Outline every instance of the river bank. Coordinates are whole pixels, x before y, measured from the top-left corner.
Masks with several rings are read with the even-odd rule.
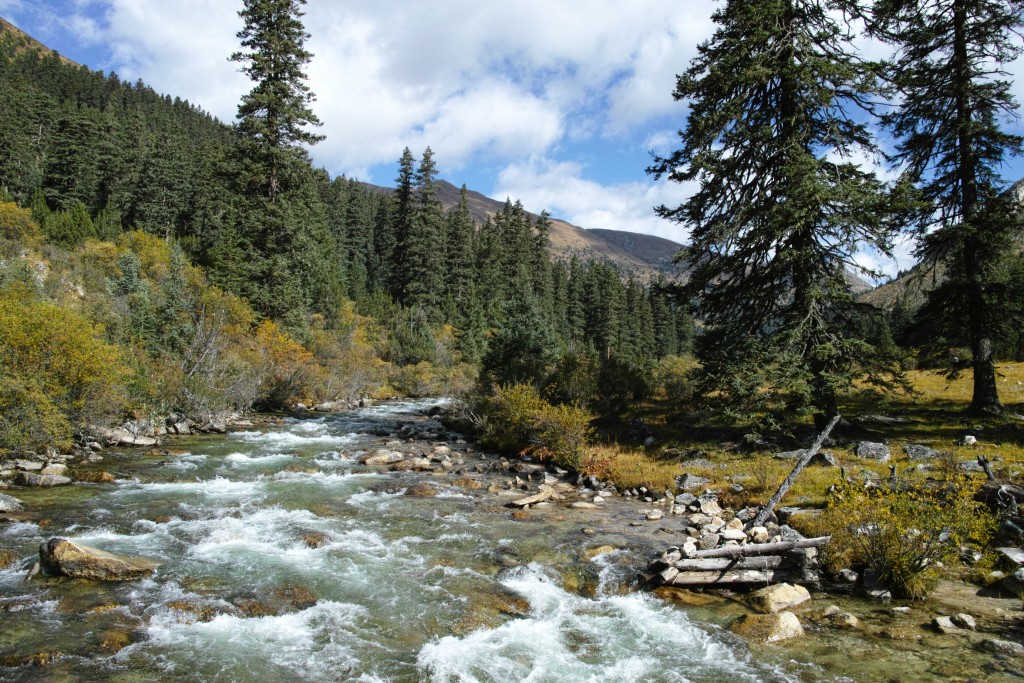
[[[27,509],[0,522],[0,544],[19,558],[0,574],[0,610],[6,627],[0,639],[0,680],[257,680],[272,676],[279,680],[675,680],[1014,680],[1016,660],[977,649],[982,640],[1006,636],[1020,603],[995,602],[991,614],[977,614],[978,631],[941,635],[930,628],[931,619],[947,610],[941,603],[883,604],[818,593],[795,610],[808,632],[803,638],[769,646],[749,644],[724,630],[734,618],[749,611],[735,595],[686,596],[687,606],[636,592],[638,570],[679,538],[681,519],[662,506],[622,496],[600,495],[535,463],[481,453],[426,414],[434,404],[414,401],[256,426],[219,437],[178,437],[161,452],[104,452],[104,461],[81,466],[81,471],[110,471],[115,482],[14,491]],[[116,552],[147,557],[161,563],[153,578],[121,585],[49,577],[26,584],[22,567],[43,539],[62,535]],[[833,605],[858,617],[858,628],[835,628],[823,614]],[[537,493],[544,484],[561,495],[515,510],[505,505]],[[367,464],[380,450],[402,455],[391,463]]]

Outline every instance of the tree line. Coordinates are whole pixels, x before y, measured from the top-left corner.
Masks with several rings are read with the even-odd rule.
[[[694,323],[663,282],[646,283],[603,264],[553,260],[548,251],[547,216],[534,217],[512,200],[481,225],[473,224],[464,187],[460,204],[445,209],[438,198],[436,165],[429,147],[417,160],[407,148],[399,158],[395,191],[386,194],[314,167],[304,145],[317,141],[301,68],[308,61],[297,1],[288,12],[259,1],[245,3],[246,30],[239,34],[244,51],[232,56],[254,80],[254,90],[240,102],[238,122],[230,127],[190,103],[35,50],[11,33],[0,36],[0,191],[3,252],[0,280],[6,296],[72,309],[73,319],[121,352],[111,374],[123,382],[122,401],[103,402],[128,413],[197,412],[277,406],[299,400],[332,400],[365,391],[432,392],[480,375],[487,383],[530,381],[543,388],[571,366],[587,369],[589,394],[574,393],[573,400],[594,401],[600,382],[622,399],[605,404],[621,409],[626,396],[642,395],[658,359],[688,352]],[[271,31],[289,38],[269,42],[292,55],[290,68],[268,69],[258,55]],[[34,381],[23,374],[9,404],[36,395]],[[14,352],[7,349],[0,362],[12,374]],[[45,310],[21,307],[26,318],[39,318]]]
[[[704,392],[716,392],[729,408],[747,414],[789,415],[812,412],[820,424],[838,412],[837,399],[858,381],[899,388],[902,376],[880,313],[855,299],[846,281],[847,270],[866,272],[855,257],[862,248],[891,256],[894,237],[908,225],[916,234],[924,267],[941,268],[943,282],[928,293],[913,325],[930,331],[930,344],[968,347],[966,364],[973,376],[972,413],[1002,413],[996,382],[996,349],[1021,320],[1020,206],[999,174],[1007,157],[1021,153],[1024,139],[1006,129],[1018,112],[1006,66],[1021,54],[1022,2],[1013,0],[725,0],[712,16],[717,29],[677,81],[674,97],[690,106],[677,151],[656,158],[648,172],[678,182],[696,182],[700,187],[683,205],[659,208],[660,215],[691,228],[691,241],[681,255],[692,268],[682,296],[708,328],[698,339],[699,377]],[[886,61],[870,61],[857,52],[856,40],[865,36],[889,45],[894,55]],[[899,179],[883,182],[877,169],[888,166]],[[888,149],[881,149],[876,127],[888,135]]]

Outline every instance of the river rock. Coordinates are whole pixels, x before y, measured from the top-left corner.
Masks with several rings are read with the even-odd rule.
[[[363,455],[358,458],[359,463],[369,466],[374,466],[389,465],[400,461],[404,459],[402,454],[395,451],[383,449],[379,449]]]
[[[962,629],[956,625],[951,617],[947,616],[938,616],[933,619],[932,626],[940,633],[948,635],[951,634],[961,633]]]
[[[985,639],[980,642],[978,646],[982,650],[996,654],[1014,657],[1019,657],[1024,656],[1024,645],[1011,641],[995,639]]]
[[[13,461],[14,467],[17,470],[28,472],[40,472],[44,466],[44,462],[22,459],[17,459]]]
[[[701,512],[706,515],[712,516],[721,514],[722,510],[716,499],[710,498],[702,498],[699,503]]]
[[[959,628],[966,630],[975,631],[977,628],[976,620],[970,615],[965,613],[958,613],[951,618],[952,623]]]
[[[25,472],[20,472],[14,482],[19,486],[32,487],[51,487],[67,485],[73,483],[69,477],[61,475],[50,475],[36,474]]]
[[[574,509],[582,509],[591,510],[600,509],[599,506],[589,502],[582,501],[578,501],[573,503],[569,506]]]
[[[687,473],[676,478],[676,484],[678,488],[685,491],[699,489],[709,484],[710,480],[704,477]]]
[[[118,555],[84,545],[74,543],[62,538],[53,538],[40,545],[40,559],[42,566],[52,572],[75,578],[83,578],[107,581],[121,581],[138,579],[151,575],[158,565],[149,560]]]
[[[721,539],[720,535],[713,533],[707,533],[702,535],[697,544],[698,548],[701,550],[710,550],[717,547]]]
[[[765,526],[758,526],[756,527],[752,527],[747,533],[750,540],[755,543],[761,544],[768,543],[771,539],[771,535]]]
[[[891,452],[887,444],[867,441],[863,441],[857,444],[855,451],[856,456],[865,459],[875,460],[879,462],[888,462],[891,456]]]
[[[65,476],[68,470],[67,464],[59,463],[49,463],[38,472],[42,475],[48,475]]]
[[[720,531],[721,538],[727,541],[734,541],[741,542],[747,540],[747,534],[742,529],[726,528]]]
[[[771,614],[797,606],[812,598],[807,589],[802,586],[783,583],[768,586],[752,593],[747,598],[748,604],[755,610],[764,614]]]
[[[770,643],[802,636],[804,632],[799,620],[796,615],[791,612],[780,612],[775,614],[752,614],[742,615],[731,624],[730,630],[750,640],[766,643]]]
[[[415,497],[433,497],[438,495],[438,490],[429,484],[423,483],[417,483],[408,487],[403,495]]]
[[[23,508],[23,503],[16,498],[4,494],[0,494],[0,513],[8,513],[21,511]]]
[[[158,444],[158,440],[152,437],[136,434],[123,427],[111,429],[94,427],[92,431],[101,442],[109,446],[114,446],[129,447],[133,446],[142,447],[151,447]]]
[[[645,518],[650,521],[655,521],[659,520],[663,518],[663,512],[658,509],[653,509],[646,512]]]

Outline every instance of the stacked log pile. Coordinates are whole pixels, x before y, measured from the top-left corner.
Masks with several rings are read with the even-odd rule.
[[[668,549],[651,563],[641,578],[652,588],[663,585],[684,586],[700,586],[734,584],[760,584],[784,582],[806,584],[819,584],[818,550],[828,542],[829,537],[805,538],[792,528],[769,521],[762,525],[755,523],[756,510],[748,509],[735,513],[719,508],[713,496],[705,494],[687,508],[702,510],[689,515],[682,544]]]

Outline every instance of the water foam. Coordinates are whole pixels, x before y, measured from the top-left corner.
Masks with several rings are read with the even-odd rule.
[[[418,666],[431,680],[467,682],[507,680],[528,681],[714,681],[726,679],[740,681],[789,680],[778,672],[752,666],[712,634],[689,621],[686,615],[644,595],[616,596],[592,600],[567,593],[536,564],[511,572],[501,583],[527,599],[531,609],[528,618],[513,619],[495,628],[482,628],[463,637],[447,636],[423,646],[418,657]]]

